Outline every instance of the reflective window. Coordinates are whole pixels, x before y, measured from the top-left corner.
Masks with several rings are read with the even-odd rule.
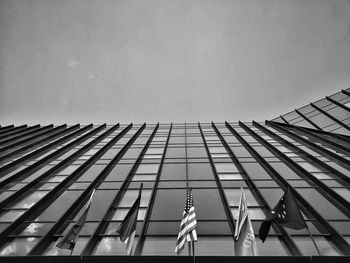
[[[127,255],[126,250],[126,245],[122,242],[120,241],[119,237],[103,237],[97,246],[96,251],[95,249],[94,255]],[[134,252],[137,242],[138,238],[136,237],[135,237],[133,245],[133,250]]]
[[[140,166],[138,168],[137,173],[141,174],[156,173],[157,173],[159,168],[159,164],[140,164]]]
[[[33,237],[28,237],[22,238],[16,238],[2,249],[0,252],[0,256],[22,256],[27,255],[27,254],[33,247],[38,241],[40,239]]]
[[[49,191],[38,191],[31,193],[31,194],[23,199],[12,206],[12,208],[28,208],[32,207],[35,203],[45,196],[48,192]]]

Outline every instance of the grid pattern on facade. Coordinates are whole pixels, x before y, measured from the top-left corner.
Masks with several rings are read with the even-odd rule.
[[[132,255],[175,255],[175,246],[187,188],[191,186],[196,210],[198,241],[195,245],[196,256],[207,255],[234,256],[234,232],[241,186],[244,190],[255,234],[257,235],[261,223],[270,209],[274,207],[287,188],[291,188],[312,235],[322,255],[350,255],[350,155],[350,142],[349,131],[337,123],[325,124],[316,120],[323,110],[330,115],[347,108],[350,101],[348,89],[315,103],[316,107],[308,113],[301,109],[302,116],[296,111],[265,123],[251,122],[140,124],[90,125],[5,126],[0,128],[0,256],[40,255],[69,255],[70,251],[57,248],[57,243],[82,214],[92,189],[96,189],[86,222],[78,239],[72,255],[126,255],[125,245],[119,240],[117,232],[118,227],[135,200],[142,182],[143,186],[135,240]],[[306,230],[293,230],[274,224],[264,244],[256,237],[259,256],[318,255],[310,235]],[[344,117],[334,115],[343,125],[349,125],[349,114]],[[189,255],[186,248],[181,255]]]
[[[345,135],[350,135],[350,88],[348,88],[319,100],[310,104],[280,116],[272,120],[273,121],[311,129],[315,129],[320,131],[337,133]]]

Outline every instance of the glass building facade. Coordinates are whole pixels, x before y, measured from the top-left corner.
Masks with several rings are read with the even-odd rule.
[[[287,188],[291,188],[309,228],[310,234],[305,230],[293,230],[274,224],[264,244],[256,235],[259,255],[268,257],[283,256],[317,256],[317,251],[311,239],[311,234],[319,249],[322,256],[345,256],[350,254],[350,88],[264,123],[256,122],[174,123],[95,125],[0,126],[0,260],[29,255],[43,260],[49,256],[69,256],[70,250],[57,249],[56,245],[83,212],[92,189],[96,190],[86,222],[80,234],[72,255],[79,259],[103,256],[121,257],[126,254],[125,246],[119,239],[116,230],[137,197],[140,184],[143,183],[142,197],[138,217],[138,224],[132,252],[134,256],[166,256],[170,262],[183,260],[188,257],[176,257],[174,252],[188,186],[192,189],[198,225],[198,240],[195,244],[195,253],[199,260],[209,256],[234,256],[234,232],[241,187],[244,189],[255,234],[258,235],[260,224],[266,215],[276,204]],[[185,249],[181,255],[187,256],[189,250]]]

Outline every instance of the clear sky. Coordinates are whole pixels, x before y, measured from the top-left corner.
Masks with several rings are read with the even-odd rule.
[[[348,87],[350,83],[350,1],[340,0],[277,0],[273,1],[225,0],[145,0],[141,1],[125,0],[0,0],[0,124],[47,123],[84,123],[149,122],[210,121],[263,120],[271,118]]]

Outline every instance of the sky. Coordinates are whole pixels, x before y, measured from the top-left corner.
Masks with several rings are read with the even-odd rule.
[[[276,0],[272,1],[244,0],[142,0],[0,0],[0,124],[36,124],[115,123],[225,121],[261,121],[272,118],[349,87],[350,81],[350,0]]]

